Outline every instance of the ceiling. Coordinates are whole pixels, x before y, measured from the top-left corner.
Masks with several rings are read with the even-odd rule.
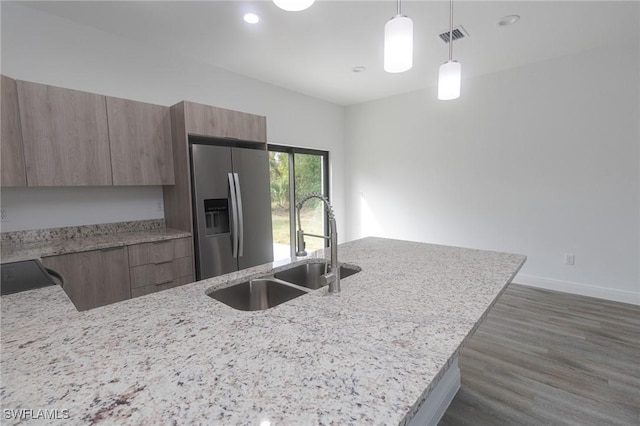
[[[449,1],[402,1],[402,12],[414,21],[414,66],[406,73],[390,74],[383,71],[383,43],[384,25],[396,12],[396,1],[341,1],[319,0],[306,11],[286,12],[266,1],[113,1],[28,2],[24,5],[120,36],[164,49],[217,67],[341,105],[349,105],[437,85],[438,68],[448,57],[448,46],[436,36],[448,29]],[[637,1],[476,1],[454,1],[454,26],[462,25],[470,36],[454,42],[453,57],[462,63],[463,80],[470,77],[566,55],[609,44],[639,39],[639,5]],[[496,25],[502,16],[520,14],[521,20],[514,25],[503,27]],[[244,12],[256,12],[262,20],[253,26],[242,20]],[[356,73],[351,70],[358,66],[366,67],[365,71]]]

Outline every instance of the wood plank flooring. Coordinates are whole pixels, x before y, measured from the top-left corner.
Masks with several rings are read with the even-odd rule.
[[[512,283],[500,297],[485,321],[478,329],[463,349],[459,359],[462,381],[460,390],[440,422],[439,426],[466,425],[577,425],[581,426],[622,425],[640,425],[640,307],[524,286]]]

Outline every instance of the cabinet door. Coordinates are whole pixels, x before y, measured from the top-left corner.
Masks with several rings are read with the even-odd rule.
[[[112,179],[108,135],[105,96],[22,81],[17,81],[17,89],[28,186],[78,186],[111,185]]]
[[[173,159],[171,141],[171,121],[169,108],[161,106],[111,97],[107,97],[106,100],[111,157],[114,185],[174,185]]]
[[[85,310],[121,301],[131,297],[127,246],[116,248],[69,254],[44,258],[42,260],[45,266],[59,272],[64,278],[64,290],[79,311]]]
[[[1,162],[0,166],[1,176],[0,184],[4,187],[9,186],[26,186],[26,176],[21,132],[19,120],[17,91],[15,80],[5,76],[1,76],[1,132],[0,141],[1,152],[0,158]]]
[[[238,139],[247,141],[266,142],[266,117],[230,110],[189,102],[185,102],[186,127],[187,133],[204,136]]]

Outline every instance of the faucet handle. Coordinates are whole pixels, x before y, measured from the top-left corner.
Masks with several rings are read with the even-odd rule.
[[[328,289],[329,293],[336,293],[341,291],[340,286],[340,273],[339,268],[334,269],[329,272],[321,276],[321,283],[324,285],[328,285],[329,287]]]

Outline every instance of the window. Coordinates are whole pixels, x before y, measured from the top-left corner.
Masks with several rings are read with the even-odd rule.
[[[289,258],[295,256],[295,238],[297,227],[295,213],[295,203],[309,193],[319,193],[328,197],[328,152],[323,151],[274,145],[269,145],[270,179],[274,250],[274,260]],[[304,206],[301,212],[302,229],[308,234],[325,235],[328,225],[323,204],[320,200],[310,199]],[[309,236],[305,236],[306,246],[308,251],[320,249],[329,245],[325,239]]]

